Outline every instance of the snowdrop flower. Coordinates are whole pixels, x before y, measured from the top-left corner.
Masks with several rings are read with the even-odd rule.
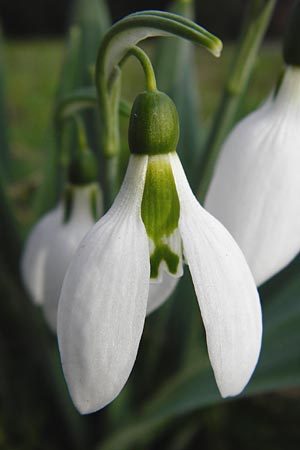
[[[100,201],[101,197],[99,189],[95,183],[87,186],[70,186],[66,192],[65,198],[58,206],[43,217],[33,229],[26,243],[21,265],[22,276],[26,287],[34,303],[42,306],[47,322],[52,330],[56,333],[57,310],[61,287],[68,266],[80,242],[89,230],[93,226],[98,215]]]
[[[42,306],[46,320],[51,329],[56,332],[58,302],[64,277],[69,264],[80,242],[102,213],[102,194],[97,182],[97,169],[95,157],[88,148],[84,135],[84,128],[79,129],[79,148],[70,162],[67,177],[69,184],[66,189],[63,197],[58,206],[43,217],[35,226],[29,236],[25,246],[21,262],[21,272],[25,287],[34,303]]]
[[[260,302],[253,278],[242,253],[231,236],[222,225],[202,208],[192,193],[178,157],[175,151],[178,138],[178,121],[176,109],[173,103],[165,94],[156,91],[141,93],[135,101],[131,116],[129,135],[131,154],[127,171],[122,187],[110,210],[97,222],[81,243],[70,265],[64,281],[59,304],[58,321],[58,337],[63,369],[73,401],[81,413],[90,413],[103,407],[116,397],[124,385],[133,367],[141,337],[148,306],[149,284],[172,283],[183,274],[184,261],[189,266],[206,330],[208,350],[218,386],[224,397],[238,394],[247,383],[256,365],[260,349],[262,328]]]
[[[257,284],[260,285],[288,265],[300,250],[300,134],[299,130],[300,110],[300,2],[296,1],[291,8],[284,39],[283,56],[286,65],[284,74],[274,91],[260,108],[238,123],[228,137],[220,154],[205,203],[206,208],[220,220],[232,234],[244,252]]]
[[[257,285],[261,284],[285,267],[296,256],[300,249],[300,136],[299,128],[300,118],[300,67],[288,66],[277,92],[273,93],[261,107],[237,124],[227,139],[221,151],[205,202],[205,207],[222,222],[231,233],[243,251],[255,278]]]

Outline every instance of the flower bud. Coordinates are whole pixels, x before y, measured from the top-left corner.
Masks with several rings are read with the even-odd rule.
[[[151,92],[146,91],[138,95],[133,105],[131,113],[129,129],[129,145],[131,153],[153,155],[169,153],[176,150],[179,137],[179,122],[176,107],[172,100],[165,94],[159,91]]]

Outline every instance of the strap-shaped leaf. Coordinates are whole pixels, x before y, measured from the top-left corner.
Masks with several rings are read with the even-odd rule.
[[[77,0],[77,4],[74,10],[74,23],[81,29],[81,40],[77,55],[80,65],[77,76],[78,76],[78,82],[76,87],[87,84],[92,85],[93,81],[93,72],[96,58],[100,41],[110,26],[111,24],[111,20],[107,1],[103,0]]]

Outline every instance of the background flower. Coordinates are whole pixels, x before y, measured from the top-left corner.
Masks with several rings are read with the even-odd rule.
[[[33,301],[37,304],[42,306],[47,322],[54,332],[56,331],[57,311],[61,287],[68,266],[80,242],[95,222],[93,214],[92,201],[97,202],[99,211],[101,197],[99,189],[95,184],[82,187],[69,186],[68,197],[71,201],[69,217],[65,217],[66,213],[66,206],[63,201],[52,211],[42,218],[35,226],[27,240],[22,260],[22,274],[24,282]]]
[[[300,69],[296,67],[287,67],[278,91],[273,92],[262,106],[239,123],[229,135],[222,149],[205,201],[205,207],[225,225],[237,241],[244,253],[258,285],[264,282],[281,270],[297,255],[300,249],[300,179],[299,175],[300,159],[300,135],[299,131],[300,109]]]

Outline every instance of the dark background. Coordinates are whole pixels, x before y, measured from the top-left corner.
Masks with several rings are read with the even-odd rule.
[[[59,37],[65,33],[68,27],[75,0],[0,0],[0,16],[3,29],[6,36],[14,38],[26,37],[47,36]],[[240,27],[242,12],[247,4],[248,0],[196,0],[197,21],[221,38],[235,38]],[[110,0],[108,3],[114,21],[134,11],[149,9],[167,9],[171,2],[166,0]],[[275,37],[282,32],[283,25],[287,11],[293,0],[278,0],[276,9],[272,23],[269,30],[269,36]]]

